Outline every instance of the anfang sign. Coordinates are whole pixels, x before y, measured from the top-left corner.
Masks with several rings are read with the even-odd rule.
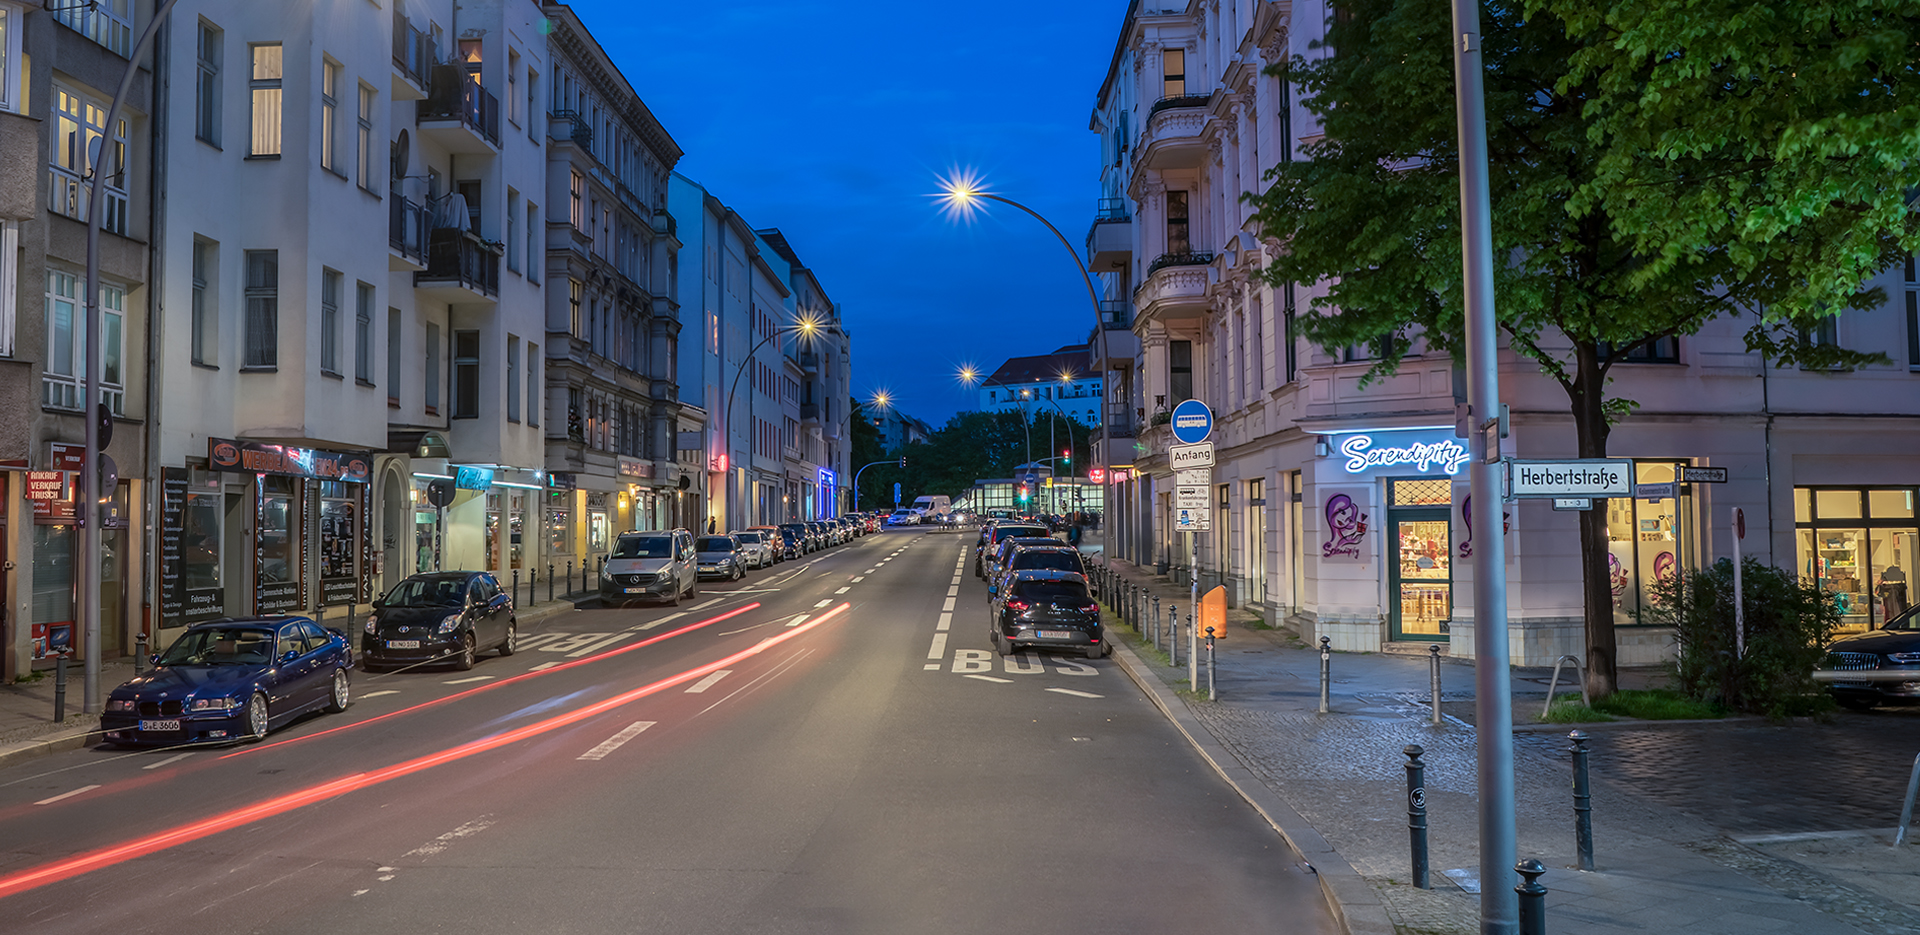
[[[1412,465],[1422,472],[1437,471],[1449,475],[1457,474],[1470,457],[1468,450],[1457,441],[1447,438],[1432,442],[1412,441],[1403,446],[1378,444],[1371,434],[1359,434],[1346,437],[1339,443],[1339,452],[1345,459],[1344,469],[1350,474],[1359,474],[1375,468],[1399,465]]]

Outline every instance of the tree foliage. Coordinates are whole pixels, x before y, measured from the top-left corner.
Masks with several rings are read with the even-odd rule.
[[[1694,700],[1717,703],[1734,710],[1780,717],[1811,714],[1832,706],[1812,675],[1823,659],[1841,617],[1833,599],[1814,582],[1799,582],[1790,572],[1747,557],[1743,562],[1741,587],[1745,628],[1744,653],[1736,634],[1732,559],[1721,559],[1710,567],[1659,578],[1651,588],[1643,622],[1673,627],[1678,649],[1671,666],[1680,690]]]
[[[1051,435],[1056,445],[1064,450],[1072,437],[1073,462],[1057,471],[1062,477],[1086,463],[1089,427],[1067,416],[1044,412],[1036,405],[1032,413],[1031,437],[1019,409],[956,414],[924,442],[911,444],[900,450],[908,459],[902,497],[907,500],[926,494],[957,497],[973,487],[976,480],[1013,478],[1016,467],[1031,458],[1037,460],[1059,454],[1047,450],[1050,417],[1056,427]]]
[[[893,469],[890,476],[881,476],[889,470],[884,464],[860,474],[861,467],[886,460],[887,454],[882,446],[880,431],[874,423],[874,417],[857,398],[850,398],[851,444],[849,450],[849,469],[859,477],[859,503],[862,509],[876,508],[881,504],[878,492],[898,478],[898,469]]]

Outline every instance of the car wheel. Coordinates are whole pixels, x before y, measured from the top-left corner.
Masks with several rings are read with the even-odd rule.
[[[254,741],[262,740],[268,733],[270,721],[267,699],[264,693],[256,692],[249,700],[246,712],[247,738]]]
[[[472,633],[468,632],[462,638],[459,652],[455,659],[455,669],[462,671],[472,670],[477,656],[475,639]]]
[[[733,581],[739,581],[744,577],[745,573],[744,569],[741,565],[736,564],[732,578]]]
[[[1099,647],[1089,646],[1085,651],[1086,657],[1090,659],[1098,659],[1103,657],[1105,653],[1104,647]]]
[[[336,669],[333,677],[329,700],[325,710],[329,713],[340,713],[346,711],[350,698],[350,684],[346,669]]]
[[[503,657],[514,655],[517,650],[517,621],[511,618],[510,619],[505,638],[498,649],[498,654]]]
[[[998,651],[1001,656],[1011,656],[1015,651],[1015,645],[1012,639],[1003,637],[999,643]]]

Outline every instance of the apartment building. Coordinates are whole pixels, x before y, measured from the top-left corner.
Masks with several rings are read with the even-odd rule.
[[[1316,293],[1313,282],[1271,286],[1259,275],[1279,245],[1261,236],[1241,195],[1259,189],[1264,171],[1296,157],[1320,132],[1292,89],[1264,69],[1288,56],[1313,54],[1330,12],[1325,2],[1135,0],[1126,13],[1091,122],[1103,141],[1102,213],[1089,237],[1089,253],[1113,297],[1130,296],[1139,351],[1110,392],[1110,412],[1123,398],[1138,426],[1129,458],[1110,453],[1108,548],[1116,555],[1173,572],[1194,568],[1202,587],[1224,584],[1232,601],[1352,651],[1440,646],[1471,656],[1473,525],[1499,517],[1508,530],[1509,642],[1514,663],[1544,664],[1585,647],[1577,514],[1530,499],[1477,510],[1468,495],[1453,362],[1415,342],[1393,378],[1360,385],[1371,363],[1366,348],[1318,348],[1295,338],[1292,324]],[[1639,622],[1651,581],[1732,554],[1731,511],[1744,510],[1748,532],[1742,551],[1820,582],[1837,596],[1846,629],[1870,627],[1908,604],[1919,525],[1913,505],[1920,488],[1920,283],[1911,264],[1881,276],[1887,307],[1841,315],[1812,339],[1892,352],[1894,363],[1841,373],[1778,369],[1746,349],[1740,335],[1751,322],[1721,319],[1694,335],[1664,341],[1616,365],[1611,392],[1641,405],[1612,429],[1610,455],[1634,460],[1641,497],[1597,502],[1606,514],[1620,664],[1655,663],[1672,653],[1672,633]],[[1519,459],[1566,459],[1577,451],[1565,392],[1528,360],[1502,352],[1502,391],[1513,425],[1501,453]],[[1171,408],[1193,397],[1215,410],[1216,463],[1207,479],[1210,522],[1192,533],[1174,530],[1173,473],[1166,459]],[[1685,482],[1687,467],[1725,467],[1726,483]]]
[[[838,516],[852,509],[852,487],[848,464],[851,447],[851,336],[842,323],[838,309],[813,272],[803,262],[784,234],[778,228],[756,231],[761,243],[776,257],[768,262],[783,277],[790,293],[789,314],[792,321],[813,323],[813,332],[786,346],[783,363],[784,382],[782,421],[775,431],[783,459],[784,495],[789,517],[813,519]]]

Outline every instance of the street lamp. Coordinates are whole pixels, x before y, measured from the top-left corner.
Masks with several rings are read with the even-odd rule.
[[[803,342],[810,342],[814,337],[833,328],[812,312],[804,312],[793,323],[777,326],[751,348],[742,360],[731,383],[723,416],[723,445],[727,451],[731,452],[732,425],[731,420],[731,407],[740,380],[760,349],[773,339],[782,335],[799,334]],[[750,432],[748,466],[752,467],[752,441]],[[733,508],[732,486],[729,480],[729,511]],[[733,523],[734,516],[729,516],[729,528],[736,528],[737,524]]]

